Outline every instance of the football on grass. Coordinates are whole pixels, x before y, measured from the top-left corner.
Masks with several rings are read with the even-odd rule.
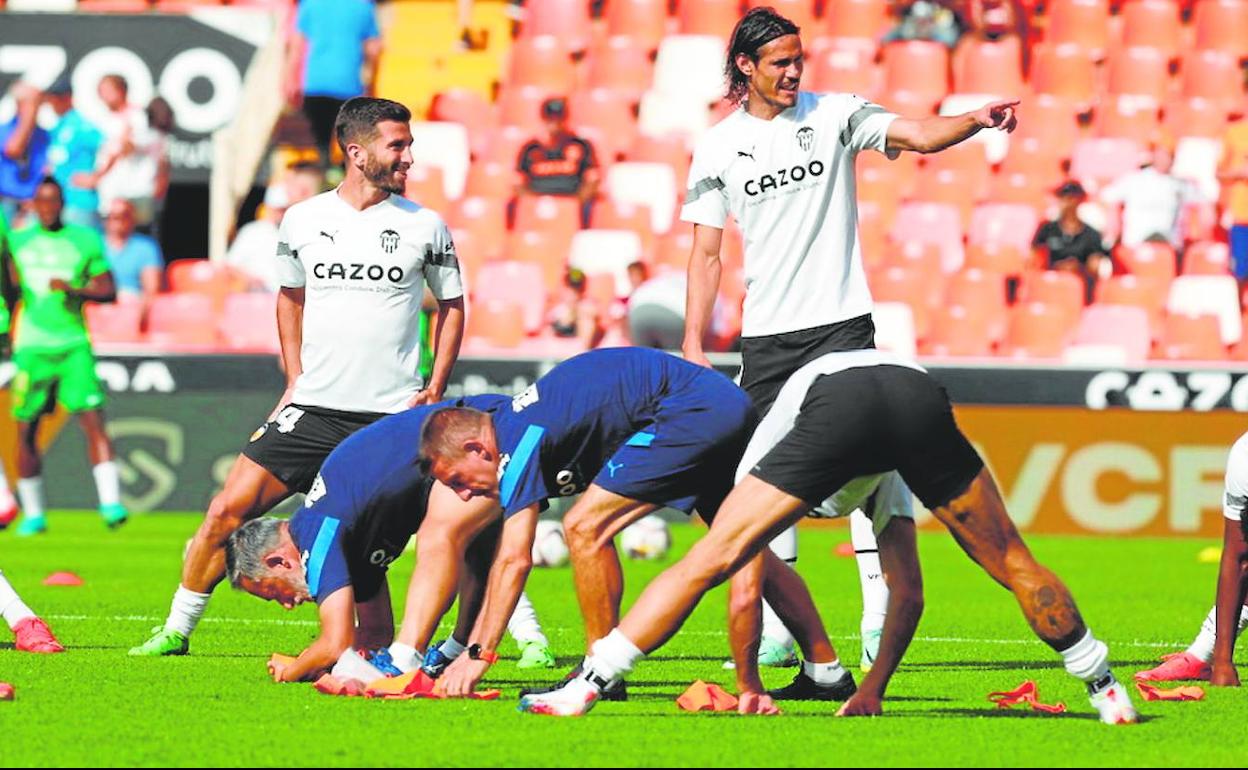
[[[651,515],[641,519],[625,529],[620,536],[620,546],[631,559],[656,560],[665,557],[671,546],[671,539],[667,523],[660,517]]]
[[[553,520],[543,520],[538,522],[533,543],[532,556],[533,565],[544,567],[559,567],[568,563],[569,553],[561,522]]]

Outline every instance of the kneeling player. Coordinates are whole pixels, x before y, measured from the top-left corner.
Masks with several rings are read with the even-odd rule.
[[[1209,680],[1214,686],[1240,686],[1239,678],[1233,659],[1235,638],[1248,624],[1248,606],[1244,605],[1248,582],[1248,524],[1243,517],[1248,505],[1248,433],[1238,439],[1232,447],[1228,458],[1225,481],[1223,546],[1217,583],[1215,605],[1205,619],[1197,636],[1186,651],[1167,656],[1165,662],[1153,669],[1136,673],[1135,678],[1144,681]]]
[[[1033,558],[1010,519],[991,475],[956,425],[946,393],[920,367],[876,350],[824,355],[793,374],[781,395],[788,407],[782,411],[779,400],[765,421],[779,422],[781,438],[743,478],[722,505],[708,534],[679,562],[652,582],[616,630],[594,644],[579,676],[553,692],[524,696],[520,709],[554,716],[584,714],[598,701],[601,691],[626,675],[640,658],[662,645],[677,631],[704,593],[750,562],[776,533],[798,521],[807,511],[855,479],[895,470],[967,552],[989,575],[1014,593],[1035,633],[1063,656],[1067,671],[1087,683],[1091,701],[1105,723],[1127,723],[1137,719],[1128,695],[1109,669],[1107,648],[1086,627],[1065,584]],[[900,658],[919,615],[912,604],[910,612],[889,613],[876,667],[841,711],[847,714],[879,714],[885,680]],[[771,699],[754,686],[742,694],[743,710],[774,713]]]

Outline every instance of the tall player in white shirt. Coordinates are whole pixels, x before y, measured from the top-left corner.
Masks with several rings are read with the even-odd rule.
[[[740,108],[702,135],[695,149],[681,219],[695,225],[690,265],[683,353],[688,360],[709,365],[702,346],[721,276],[720,253],[723,229],[730,213],[745,233],[745,293],[740,383],[763,416],[788,376],[823,353],[874,347],[872,303],[858,242],[854,161],[860,150],[874,150],[895,158],[901,151],[936,152],[965,140],[986,127],[1013,131],[1015,101],[1000,101],[960,116],[905,119],[853,94],[817,94],[799,91],[804,64],[799,28],[771,8],[756,8],[745,15],[734,28],[725,63],[729,101],[740,103]],[[861,512],[850,519],[864,597],[862,668],[868,671],[879,641],[888,597],[873,536]],[[792,637],[768,607],[761,660],[772,665],[794,665]],[[772,547],[787,562],[797,561],[796,529],[778,536]]]
[[[458,354],[464,326],[463,286],[449,229],[435,212],[402,198],[411,157],[410,110],[394,101],[358,97],[343,104],[334,127],[347,164],[341,186],[289,208],[280,224],[277,256],[282,287],[277,299],[277,319],[287,388],[266,423],[258,429],[238,458],[185,554],[181,584],[174,595],[169,618],[147,642],[129,653],[148,656],[186,654],[189,637],[204,612],[210,593],[225,575],[224,540],[244,522],[261,515],[293,493],[309,489],[325,456],[348,435],[389,413],[440,400]],[[419,313],[426,283],[438,301],[435,358],[429,383],[420,380]],[[389,644],[390,639],[360,640],[367,647]]]

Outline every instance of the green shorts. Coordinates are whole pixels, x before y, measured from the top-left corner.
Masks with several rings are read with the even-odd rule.
[[[30,422],[51,411],[58,402],[71,414],[103,408],[106,399],[102,386],[95,372],[95,358],[88,344],[60,351],[40,350],[17,350],[14,356],[17,371],[11,384],[13,417],[20,422]]]

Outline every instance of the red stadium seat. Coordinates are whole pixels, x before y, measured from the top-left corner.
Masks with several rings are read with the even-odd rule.
[[[1129,139],[1107,138],[1083,139],[1077,142],[1072,154],[1070,170],[1071,176],[1095,188],[1114,180],[1139,168],[1142,148],[1135,142]]]
[[[885,32],[889,24],[888,4],[887,0],[826,0],[824,13],[825,31],[830,37],[868,40],[874,42]]]
[[[678,13],[680,34],[691,35],[713,35],[725,40],[728,39],[740,16],[739,0],[680,0]]]
[[[263,352],[272,353],[280,352],[280,344],[275,320],[276,308],[276,295],[265,293],[230,294],[226,299],[223,312],[218,320],[218,331],[226,348],[235,351]]]
[[[1160,242],[1145,242],[1135,246],[1119,245],[1114,251],[1115,260],[1129,273],[1140,276],[1150,277],[1165,281],[1171,281],[1177,274],[1175,252],[1171,244]]]
[[[569,50],[575,52],[584,51],[590,44],[592,37],[589,0],[526,0],[524,7],[524,16],[521,26],[521,39],[550,35],[559,38]]]
[[[1055,46],[1045,45],[1034,48],[1031,69],[1031,84],[1036,93],[1054,95],[1074,103],[1081,109],[1088,109],[1094,103],[1096,75],[1094,62],[1083,49],[1072,46]]]
[[[467,195],[454,206],[448,209],[446,218],[452,227],[471,229],[479,234],[488,237],[487,231],[500,234],[506,230],[506,196]],[[490,258],[498,256],[492,252]]]
[[[510,87],[535,86],[555,94],[567,94],[572,92],[576,85],[576,71],[567,40],[548,34],[539,36],[523,37],[513,42],[510,55],[507,82]]]
[[[638,135],[636,115],[628,102],[621,100],[615,92],[605,89],[576,92],[569,101],[570,121],[580,134],[591,142],[600,165],[609,165],[617,161],[622,154],[632,147]]]
[[[647,206],[603,200],[597,203],[593,208],[590,219],[590,230],[625,230],[636,234],[642,240],[642,250],[648,261],[655,245],[656,237],[651,226],[651,214]]]
[[[653,62],[645,50],[630,37],[614,36],[607,39],[603,45],[594,47],[589,58],[588,83],[591,88],[607,88],[633,103],[639,102],[642,94],[649,89],[653,76]]]
[[[1166,360],[1220,361],[1227,359],[1227,348],[1222,341],[1218,318],[1213,315],[1168,315],[1163,325],[1155,357]]]
[[[521,128],[523,136],[516,148],[518,150],[523,143],[544,129],[541,113],[541,105],[545,100],[554,96],[567,96],[569,92],[557,92],[541,86],[529,85],[506,87],[502,91],[497,102],[499,123],[503,132],[510,126]],[[493,146],[490,155],[495,159],[502,160],[495,156]]]
[[[1243,97],[1243,77],[1235,55],[1224,51],[1214,50],[1198,50],[1190,52],[1184,58],[1182,66],[1182,95],[1188,98],[1202,98],[1230,104],[1237,104]]]
[[[1168,59],[1174,59],[1178,54],[1181,44],[1181,29],[1178,4],[1172,0],[1133,0],[1124,4],[1122,9],[1123,25],[1123,45],[1127,47],[1144,46],[1159,50]]]
[[[1163,124],[1169,135],[1173,137],[1200,137],[1221,139],[1225,133],[1227,121],[1227,108],[1224,102],[1197,97],[1189,98],[1180,97],[1167,102]]]
[[[683,271],[687,268],[688,260],[692,250],[693,240],[692,228],[675,227],[667,234],[659,238],[654,253],[654,262],[658,265],[667,265]]]
[[[687,186],[687,180],[691,157],[683,139],[677,136],[654,137],[642,134],[638,136],[633,145],[625,155],[629,161],[663,163],[674,169],[679,190],[683,191]]]
[[[996,41],[979,40],[968,36],[955,52],[953,59],[953,89],[955,93],[989,94],[1006,97],[1022,95],[1026,91],[1021,68],[1021,44],[1017,37],[1012,36]]]
[[[1078,116],[1079,105],[1069,99],[1049,94],[1039,93],[1020,106],[1020,125],[1011,137],[1010,147],[1013,152],[1017,143],[1030,139],[1035,140],[1053,155],[1059,157],[1068,157],[1079,136]]]
[[[156,295],[150,302],[148,316],[148,341],[154,344],[175,349],[209,349],[217,346],[217,307],[213,298],[203,294],[186,292]]]
[[[465,185],[465,197],[483,196],[504,198],[510,196],[514,186],[516,157],[512,156],[512,163],[502,163],[494,161],[479,160],[470,165]]]
[[[503,125],[490,133],[485,152],[481,158],[487,162],[499,164],[513,170],[516,168],[518,156],[521,148],[535,137],[541,128],[537,126]],[[469,177],[472,172],[470,165]]]
[[[1065,308],[1040,302],[1023,302],[1010,310],[1008,331],[1001,353],[1012,358],[1059,358],[1079,317],[1070,315]]]
[[[1077,317],[1082,310],[1085,298],[1085,283],[1082,278],[1072,273],[1063,271],[1046,270],[1029,272],[1023,276],[1020,292],[1020,301],[1031,302],[1038,302],[1059,307],[1070,316]]]
[[[972,200],[981,200],[986,193],[991,171],[990,164],[986,157],[984,144],[977,142],[964,142],[947,148],[941,152],[922,156],[922,168],[924,172],[954,171],[962,177],[965,183],[966,197]]]
[[[1159,108],[1150,100],[1132,96],[1121,97],[1109,97],[1101,102],[1096,111],[1096,132],[1099,137],[1128,139],[1143,147],[1149,146],[1157,142],[1161,128]]]
[[[524,263],[538,265],[541,270],[543,282],[548,294],[553,295],[562,288],[566,274],[568,243],[554,234],[541,230],[516,230],[509,234],[506,243],[506,255],[509,260]]]
[[[476,91],[465,88],[452,88],[436,94],[431,103],[429,119],[433,121],[455,122],[469,127],[476,132],[491,128],[496,124],[497,119],[495,107]]]
[[[1231,267],[1229,249],[1228,244],[1221,242],[1199,242],[1191,244],[1184,252],[1182,275],[1229,275]]]
[[[580,229],[581,216],[580,203],[577,199],[569,197],[524,195],[517,202],[514,226],[517,230],[536,229],[544,229],[560,239],[565,245],[570,242],[573,233]]]
[[[1074,145],[1068,146],[1064,151],[1055,143],[1044,138],[1029,136],[1012,138],[999,172],[1004,175],[1019,173],[1041,178],[1047,183],[1064,176],[1063,169]]]
[[[1045,39],[1052,44],[1074,46],[1095,59],[1103,58],[1110,42],[1110,23],[1109,4],[1103,0],[1054,0],[1047,6],[1047,14],[1049,21]]]
[[[1005,276],[999,273],[989,272],[976,268],[965,268],[950,277],[946,294],[946,303],[951,306],[962,306],[972,310],[981,318],[988,337],[996,342],[1003,338],[1006,326],[1007,301]]]
[[[467,317],[467,334],[468,338],[466,347],[470,350],[474,341],[480,341],[492,346],[508,349],[518,347],[524,339],[524,308],[519,301],[495,299],[491,300],[474,302],[468,310]]]
[[[960,305],[939,308],[933,315],[930,333],[920,346],[920,351],[925,355],[941,357],[987,357],[993,354],[993,342],[990,337],[986,318],[976,310]]]
[[[1151,346],[1150,326],[1148,313],[1143,308],[1121,305],[1107,305],[1093,304],[1085,309],[1075,330],[1072,345],[1112,346],[1122,349],[1127,363],[1138,364],[1147,359]]]
[[[942,256],[940,247],[932,243],[917,241],[902,242],[890,248],[884,261],[886,265],[902,267],[909,272],[920,276],[927,281],[943,281]]]
[[[654,52],[662,38],[667,34],[667,0],[610,0],[606,7],[607,34],[611,36],[625,36],[634,40],[642,51]]]
[[[813,38],[817,32],[816,23],[815,4],[814,0],[745,0],[745,10],[766,6],[772,7],[781,14],[795,23],[800,29],[804,37]]]
[[[938,42],[914,40],[890,43],[884,47],[883,60],[885,75],[885,91],[895,100],[907,101],[912,98],[916,103],[930,103],[933,107],[949,93],[949,49]]]
[[[1159,49],[1139,46],[1115,50],[1109,59],[1108,94],[1116,96],[1130,96],[1139,99],[1146,98],[1155,106],[1159,106],[1165,99],[1170,83],[1169,63],[1167,55]]]
[[[902,205],[894,219],[890,234],[895,242],[920,241],[935,243],[942,248],[942,261],[945,272],[953,272],[961,266],[963,258],[961,217],[956,207],[945,204],[919,202]]]
[[[93,344],[139,344],[143,338],[141,328],[143,312],[143,305],[139,300],[125,301],[120,300],[112,303],[85,303],[84,308],[84,315]],[[275,320],[270,316],[270,326],[275,328]]]
[[[1039,224],[1039,218],[1034,207],[1022,204],[988,203],[977,206],[973,212],[968,233],[968,243],[973,245],[996,244],[1008,245],[1021,253],[1026,253],[1030,248],[1032,238]]]
[[[1149,314],[1150,322],[1156,327],[1163,315],[1168,292],[1168,282],[1154,277],[1144,277],[1133,275],[1119,275],[1097,282],[1095,289],[1095,304],[1128,305],[1142,308]]]
[[[484,264],[480,269],[478,283],[473,292],[474,306],[493,302],[507,302],[519,304],[522,309],[523,329],[530,334],[536,334],[543,326],[546,303],[546,287],[541,266],[536,264],[514,261],[501,261]]]
[[[874,300],[880,302],[899,302],[907,304],[912,310],[917,335],[921,340],[927,332],[933,308],[939,304],[943,281],[934,282],[928,277],[918,272],[912,272],[903,267],[892,266],[872,272],[868,277],[871,293]]]
[[[1240,0],[1201,0],[1195,6],[1193,22],[1195,29],[1196,48],[1200,49],[1224,51],[1236,57],[1242,58],[1248,54],[1248,5]]]
[[[862,48],[832,46],[817,54],[809,66],[809,73],[803,80],[809,79],[808,87],[816,91],[856,93],[867,98],[876,98],[882,89],[883,71],[873,62],[873,53]]]
[[[218,309],[222,306],[226,295],[236,291],[245,291],[247,281],[229,266],[211,262],[205,259],[189,259],[172,262],[166,269],[166,281],[170,292],[200,294],[211,299],[214,307]]]
[[[994,175],[989,189],[988,202],[992,203],[1025,205],[1037,210],[1044,206],[1056,182],[1056,176],[1052,171],[1046,174],[1010,172],[1004,171]]]
[[[988,243],[973,243],[967,247],[964,269],[976,268],[989,273],[998,273],[1008,277],[1018,277],[1028,266],[1028,250],[1021,250],[1011,244],[990,242]]]

